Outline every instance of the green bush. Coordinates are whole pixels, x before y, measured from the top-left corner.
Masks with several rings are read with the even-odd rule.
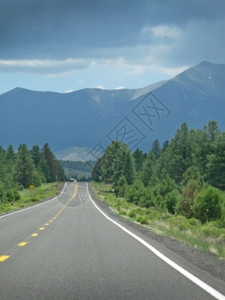
[[[114,189],[114,191],[117,197],[124,197],[126,192],[127,186],[127,182],[125,176],[122,175],[118,180],[118,182],[113,185]]]
[[[200,220],[204,223],[207,221],[211,221],[216,220],[221,218],[222,213],[221,204],[223,199],[222,198],[221,192],[217,189],[213,187],[209,186],[202,193],[197,195],[194,201],[194,204],[192,208],[195,217]]]
[[[198,219],[194,218],[190,218],[192,219],[189,219],[189,224],[192,226],[197,226],[201,225],[201,223]]]
[[[126,198],[128,202],[131,202],[135,204],[136,205],[138,204],[141,198],[141,197],[145,197],[146,193],[146,190],[143,184],[140,180],[135,180],[135,182],[131,185],[127,187],[126,194]]]
[[[142,224],[148,224],[148,217],[138,216],[140,217],[137,217],[136,221]]]
[[[148,215],[149,219],[155,220],[159,220],[161,218],[161,214],[158,210],[154,209],[149,209],[148,211]]]
[[[212,237],[215,238],[220,237],[223,232],[223,229],[220,229],[215,226],[216,225],[212,223],[208,223],[203,226],[201,230],[204,235],[208,237]]]
[[[165,204],[167,209],[169,213],[174,214],[175,214],[175,208],[181,196],[179,192],[177,190],[173,190],[173,191],[167,194],[165,198]]]
[[[134,218],[136,217],[136,211],[135,210],[131,210],[128,214],[129,217]]]
[[[127,214],[125,210],[121,210],[120,208],[119,213],[121,215],[126,215]]]
[[[179,216],[181,215],[177,216],[174,216],[169,219],[168,218],[168,223],[173,227],[175,227],[179,229],[180,230],[187,230],[189,227],[189,223],[187,218],[183,216]]]

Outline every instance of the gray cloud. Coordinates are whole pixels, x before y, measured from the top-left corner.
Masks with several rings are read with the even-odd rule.
[[[1,71],[13,70],[13,65],[7,65],[6,61],[14,61],[14,70],[28,71],[32,68],[25,64],[15,63],[15,60],[30,61],[43,60],[43,64],[33,66],[33,72],[59,72],[79,68],[87,68],[92,60],[112,59],[116,62],[120,57],[128,64],[144,65],[148,63],[169,66],[178,66],[182,64],[192,64],[205,59],[219,62],[225,62],[223,51],[225,44],[224,35],[225,15],[224,17],[225,5],[224,0],[192,0],[188,1],[182,0],[112,0],[108,1],[102,0],[19,0],[0,1],[0,58],[1,62],[0,67]],[[74,59],[71,65],[66,63],[66,59]],[[75,63],[76,59],[80,59],[80,65]],[[46,63],[52,59],[52,63]]]
[[[59,61],[53,60],[42,60],[32,59],[30,60],[0,60],[0,71],[7,72],[18,72],[37,73],[49,75],[56,74],[64,74],[71,71],[83,69],[87,68],[93,63],[88,59],[75,59],[57,60]]]

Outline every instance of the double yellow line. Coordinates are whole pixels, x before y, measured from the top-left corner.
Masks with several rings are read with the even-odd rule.
[[[54,221],[73,200],[76,197],[78,188],[78,184],[76,182],[74,192],[70,199],[68,201],[56,214],[56,215],[43,225],[48,226],[49,226],[51,222],[52,224]],[[9,255],[0,255],[0,262],[4,262],[6,260],[11,256]],[[23,241],[19,243],[18,242],[17,246],[22,247],[27,245],[28,243],[28,241]],[[35,233],[31,234],[31,237],[37,237],[39,235],[36,231]],[[44,231],[45,229],[45,227],[43,226],[39,228],[39,231]]]

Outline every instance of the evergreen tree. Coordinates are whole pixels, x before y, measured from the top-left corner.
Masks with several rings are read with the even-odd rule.
[[[48,143],[46,143],[43,147],[43,156],[46,162],[47,166],[47,169],[45,166],[42,170],[44,173],[45,177],[47,180],[47,182],[53,182],[57,180],[63,180],[64,176],[63,170],[60,164],[56,159],[53,153],[49,147]],[[42,163],[43,164],[44,164],[43,160]]]
[[[168,160],[167,162],[169,166],[169,173],[172,178],[178,183],[181,181],[184,171],[185,172],[188,167],[192,166],[193,159],[193,155],[192,142],[191,143],[188,127],[186,123],[183,123],[180,129],[178,129],[174,138],[167,149],[168,152],[169,150]]]
[[[34,163],[30,152],[25,144],[19,146],[18,151],[15,168],[15,174],[17,182],[23,186],[24,188],[28,188],[29,185],[32,184],[40,185],[40,181],[38,177],[38,174],[35,168],[35,164]]]
[[[37,168],[39,164],[42,157],[42,154],[38,145],[36,145],[32,147],[31,152],[32,158],[36,167]]]
[[[130,151],[129,150],[126,154],[124,165],[123,172],[126,179],[128,185],[130,185],[134,182],[135,178],[135,166],[133,158],[131,155]]]
[[[160,144],[157,138],[153,143],[152,146],[152,151],[155,155],[157,159],[160,155],[161,151],[161,149]]]
[[[153,175],[155,175],[155,167],[154,169],[155,164],[155,160],[156,158],[154,153],[152,152],[151,151],[148,155],[148,156],[143,165],[143,169],[141,173],[141,179],[145,187],[147,187]]]
[[[99,158],[95,164],[93,169],[92,172],[92,179],[97,182],[103,181],[102,180],[102,165],[103,159],[101,158]]]
[[[215,187],[225,190],[225,133],[222,134],[222,135],[218,137],[216,141],[214,141],[213,146],[213,153],[208,155],[207,158],[208,164],[207,162],[206,169],[206,175],[208,183]]]
[[[6,154],[6,158],[9,162],[10,161],[14,162],[15,161],[15,157],[16,157],[14,149],[12,145],[8,145],[10,146],[7,148]]]
[[[114,184],[114,190],[117,197],[124,197],[127,189],[127,183],[126,179],[124,175],[120,176],[120,177],[116,184]]]
[[[132,156],[133,156],[135,163],[135,168],[137,173],[139,173],[141,170],[143,166],[143,163],[145,159],[148,156],[142,152],[138,147],[134,152]]]
[[[115,153],[115,155],[113,165],[113,175],[112,180],[114,184],[117,184],[118,181],[121,176],[123,175],[127,178],[125,174],[125,170],[124,169],[126,162],[127,155],[130,155],[130,151],[127,145],[122,143],[120,143],[119,147]],[[128,175],[129,177],[129,169],[127,169]],[[129,168],[129,166],[126,167]]]
[[[113,183],[113,178],[115,175],[115,169],[119,170],[123,170],[123,161],[117,159],[118,155],[118,151],[119,151],[121,147],[121,143],[118,141],[113,141],[106,149],[102,158],[102,164],[101,168],[102,174],[102,178],[104,182]],[[118,174],[118,178],[119,178],[121,174]],[[116,181],[115,177],[114,180],[115,181]]]

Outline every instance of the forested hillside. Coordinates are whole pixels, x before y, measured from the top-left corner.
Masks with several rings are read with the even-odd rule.
[[[64,175],[62,167],[56,159],[53,153],[46,143],[41,150],[36,144],[30,151],[25,144],[21,144],[16,152],[11,144],[6,150],[0,147],[0,199],[2,203],[7,202],[13,202],[19,200],[20,195],[19,195],[18,191],[24,188],[28,188],[29,186],[36,187],[40,186],[42,183],[51,182],[64,179]]]
[[[118,141],[114,141],[106,150],[103,156],[97,161],[92,174],[94,180],[112,184],[113,189],[117,197],[124,197],[129,202],[142,207],[154,209],[161,212],[166,212],[173,215],[181,215],[189,219],[197,219],[204,223],[211,221],[215,221],[217,226],[221,227],[225,227],[225,199],[224,195],[225,185],[225,132],[222,132],[215,121],[211,121],[202,129],[189,129],[187,123],[182,124],[171,141],[167,141],[161,146],[157,139],[155,140],[151,148],[147,154],[138,149],[132,153],[126,145]]]

